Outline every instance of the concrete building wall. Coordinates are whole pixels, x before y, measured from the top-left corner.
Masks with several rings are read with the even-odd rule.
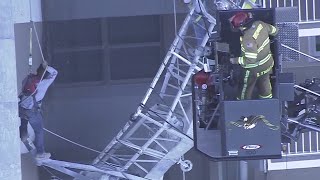
[[[19,124],[18,113],[18,100],[16,96],[17,92],[16,80],[17,78],[16,74],[15,45],[14,22],[14,9],[16,2],[8,0],[5,0],[0,2],[0,74],[0,145],[0,152],[1,156],[0,161],[0,179],[17,180],[21,180],[21,168],[20,155],[18,129]]]
[[[38,22],[42,21],[41,6],[41,0],[31,0],[31,19],[30,16],[30,5],[29,1],[22,1],[16,2],[15,7],[15,23],[14,27],[15,39],[16,66],[17,72],[17,93],[16,98],[21,91],[22,81],[28,74],[30,69],[28,63],[29,55],[30,33],[30,27],[33,27],[29,20],[32,19],[35,23],[39,38],[40,44],[42,41],[42,25]],[[22,180],[38,180],[38,169],[33,158],[30,153],[25,153],[27,152],[22,143],[20,141],[21,153],[21,168]],[[33,50],[32,52],[33,64],[30,71],[34,72],[38,66],[42,61],[40,50],[37,39],[36,40],[35,30],[33,30],[32,39]]]
[[[37,175],[35,166],[30,166],[31,162],[23,157],[17,159],[19,163],[13,162],[16,157],[17,153],[20,157],[20,147],[21,145],[19,137],[19,127],[20,121],[18,117],[18,95],[22,78],[27,70],[27,66],[19,61],[23,59],[27,62],[29,55],[28,51],[29,39],[25,42],[25,37],[29,37],[29,31],[24,24],[19,27],[18,23],[25,23],[30,21],[30,7],[28,1],[19,1],[12,0],[8,1],[1,1],[0,5],[1,19],[1,31],[0,35],[1,39],[1,54],[1,92],[1,124],[0,137],[5,138],[6,142],[1,139],[1,148],[4,152],[1,151],[1,167],[0,178],[3,179],[13,180],[24,179],[28,180],[32,179],[37,180]],[[35,6],[32,16],[35,21],[41,20],[41,8],[40,0],[30,0]],[[15,170],[13,174],[6,168],[12,168]],[[27,56],[24,58],[24,51],[27,51]],[[7,133],[5,127],[10,127]],[[15,145],[19,145],[13,149],[12,149]],[[21,169],[20,167],[20,159],[21,161]]]
[[[169,14],[173,12],[173,1],[146,0],[133,1],[129,0],[110,0],[106,1],[98,0],[93,0],[89,1],[83,0],[71,0],[67,1],[61,0],[55,1],[45,1],[43,6],[44,18],[47,21],[61,20],[80,19],[92,18],[107,17],[132,16],[144,15],[165,14]],[[178,12],[185,11],[186,7],[182,5],[182,1],[176,1],[177,9]]]

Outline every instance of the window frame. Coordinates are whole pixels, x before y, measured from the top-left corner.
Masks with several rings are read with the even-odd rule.
[[[115,80],[111,79],[111,72],[110,68],[112,68],[111,65],[111,61],[110,57],[111,55],[111,51],[114,49],[119,49],[131,47],[133,48],[138,47],[153,47],[157,46],[159,47],[160,55],[160,60],[158,69],[163,60],[162,53],[164,46],[164,35],[162,32],[163,28],[163,16],[161,15],[144,15],[147,16],[159,16],[159,27],[160,29],[159,34],[160,32],[159,39],[160,37],[159,42],[150,41],[146,42],[122,43],[124,44],[111,44],[108,39],[106,39],[106,43],[108,47],[108,54],[106,54],[108,61],[107,59],[108,68],[107,72],[108,76],[108,84],[111,85],[130,84],[134,84],[147,83],[152,81],[158,70],[154,73],[154,76],[150,77],[141,78],[121,79]],[[106,29],[106,36],[107,36],[111,35],[109,33],[110,29],[108,27],[110,26],[109,22],[107,22]]]
[[[101,44],[97,45],[79,47],[81,46],[71,47],[66,47],[58,48],[54,47],[53,41],[51,33],[54,31],[50,25],[47,27],[49,31],[47,34],[46,32],[47,38],[46,40],[49,47],[48,50],[50,54],[48,61],[51,62],[53,61],[54,54],[67,52],[78,51],[102,50],[104,55],[101,61],[104,67],[102,69],[102,80],[98,81],[78,82],[69,82],[71,83],[61,82],[63,83],[55,82],[54,85],[55,87],[64,88],[76,87],[99,86],[105,86],[125,84],[136,84],[150,82],[155,76],[150,77],[140,78],[127,79],[111,80],[111,61],[110,57],[112,49],[120,49],[126,47],[137,47],[141,46],[150,47],[159,46],[160,55],[159,64],[163,61],[162,55],[164,44],[164,35],[162,31],[163,27],[163,15],[149,15],[152,16],[159,16],[159,29],[160,27],[159,36],[159,41],[155,42],[128,43],[120,44],[116,44],[112,45],[109,41],[109,34],[110,18],[116,18],[112,17],[100,18],[101,37],[102,39]],[[155,68],[158,69],[158,67]]]
[[[317,36],[310,36],[309,39],[309,52],[312,56],[319,57],[320,57],[320,50],[318,51],[317,52],[316,45],[316,38]],[[319,42],[318,42],[320,45],[320,35],[317,37],[319,37]]]

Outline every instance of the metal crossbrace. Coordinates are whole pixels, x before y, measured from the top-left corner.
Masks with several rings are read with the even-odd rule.
[[[181,158],[187,151],[193,147],[192,122],[191,84],[190,81],[192,74],[201,69],[200,54],[189,52],[195,49],[204,49],[205,46],[216,24],[207,22],[207,32],[202,39],[201,45],[197,45],[196,38],[190,38],[193,31],[193,19],[194,9],[191,9],[177,35],[147,92],[136,112],[133,116],[133,120],[126,123],[124,127],[91,164],[98,169],[105,171],[112,169],[117,172],[122,173],[109,173],[109,175],[123,178],[123,173],[131,174],[131,177],[124,177],[130,179],[134,179],[138,177],[146,179],[161,179],[169,168],[176,163],[180,162]]]
[[[55,169],[55,170],[68,175],[75,178],[77,180],[101,180],[109,175],[121,178],[140,180],[144,180],[146,178],[143,178],[133,175],[117,171],[111,168],[106,168],[103,170],[90,165],[61,161],[49,159],[40,161],[36,162],[40,164],[37,165],[41,165]]]

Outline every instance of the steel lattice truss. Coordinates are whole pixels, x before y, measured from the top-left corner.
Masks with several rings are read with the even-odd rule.
[[[161,179],[166,171],[174,164],[180,161],[183,154],[193,147],[192,123],[191,84],[190,79],[193,73],[201,69],[203,63],[199,61],[199,54],[189,51],[195,49],[203,49],[208,40],[215,25],[209,23],[206,35],[203,38],[200,47],[195,47],[197,39],[193,36],[190,36],[192,30],[193,9],[186,18],[181,28],[156,75],[150,86],[137,111],[133,116],[133,120],[128,122],[124,127],[98,157],[94,160],[93,165],[100,169],[108,169],[112,167],[118,171],[124,172],[148,179]],[[201,50],[198,53],[202,54]]]

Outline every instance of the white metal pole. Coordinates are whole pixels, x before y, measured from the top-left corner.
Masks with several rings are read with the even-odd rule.
[[[244,161],[240,161],[240,180],[248,180],[248,162]]]
[[[316,7],[315,3],[315,0],[313,0],[313,20],[316,20],[316,12],[315,5]]]
[[[301,4],[300,0],[298,0],[298,4],[299,12],[299,21],[301,21],[301,10],[302,12],[301,8]]]
[[[269,8],[272,8],[272,0],[269,0]]]
[[[308,5],[308,3],[309,5],[308,0],[304,1],[306,2],[305,6],[307,7],[305,7],[306,13],[306,21],[309,21],[309,14],[308,9],[309,11]]]
[[[304,154],[305,150],[305,143],[304,139],[305,139],[304,133],[301,134],[302,144],[301,142],[302,146],[302,151]]]
[[[310,130],[309,135],[309,152],[312,152],[312,135]]]
[[[319,134],[320,133],[316,132],[316,149],[317,147],[316,152],[320,151],[319,150]]]

